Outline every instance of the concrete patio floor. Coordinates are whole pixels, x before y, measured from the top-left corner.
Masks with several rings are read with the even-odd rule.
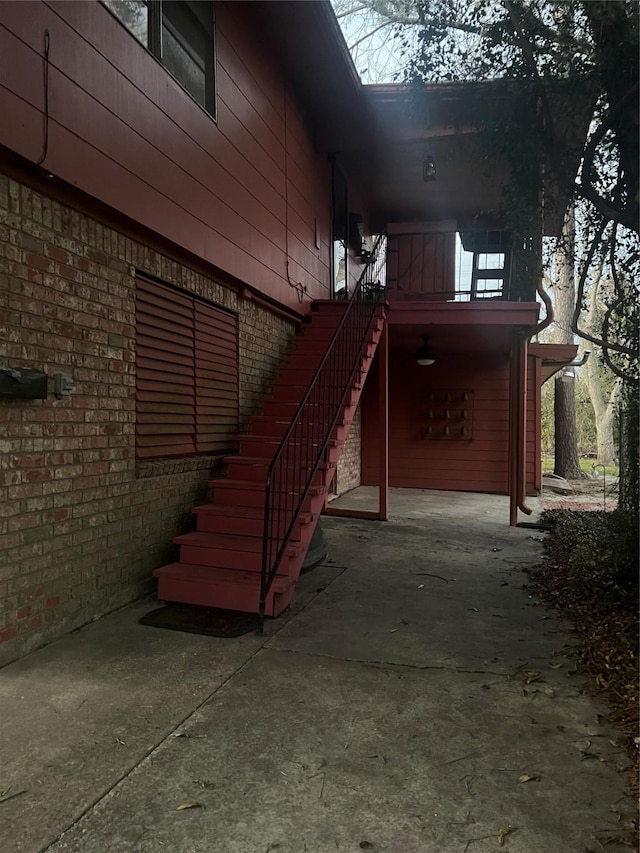
[[[0,670],[0,850],[4,853],[129,853],[321,853],[369,850],[378,853],[481,853],[502,848],[510,853],[577,853],[621,850],[617,812],[629,808],[624,796],[624,754],[572,662],[568,627],[526,593],[522,568],[540,560],[542,533],[508,527],[508,498],[397,489],[391,492],[391,519],[387,523],[330,518],[322,521],[330,552],[328,563],[302,577],[291,612],[269,625],[266,635],[216,639],[140,626],[137,618],[155,606],[154,601],[138,602]],[[371,507],[375,493],[362,488],[340,498],[336,505]]]

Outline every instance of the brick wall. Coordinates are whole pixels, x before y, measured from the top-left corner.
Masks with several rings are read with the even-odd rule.
[[[361,408],[360,403],[356,409],[343,452],[339,460],[336,472],[336,494],[340,495],[360,485],[361,481]]]
[[[191,526],[190,507],[206,499],[206,482],[220,461],[215,456],[136,463],[134,451],[135,408],[134,321],[135,267],[239,313],[241,424],[245,428],[277,360],[289,341],[295,325],[208,276],[180,264],[81,213],[0,174],[0,364],[71,374],[76,387],[71,396],[58,400],[0,400],[0,665],[132,600],[151,589],[151,570],[176,556],[170,539]]]
[[[260,400],[268,390],[268,383],[278,374],[277,365],[291,343],[293,329],[292,324],[279,318],[259,303],[243,300],[239,321],[239,332],[240,350],[242,354],[239,382],[240,398],[240,432],[248,432],[250,427],[250,416],[260,412]]]

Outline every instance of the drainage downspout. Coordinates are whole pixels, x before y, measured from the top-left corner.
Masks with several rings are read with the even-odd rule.
[[[512,461],[514,469],[510,474],[510,526],[517,525],[517,513],[519,509],[527,515],[531,515],[533,510],[526,503],[526,444],[528,361],[528,345],[531,339],[549,326],[554,320],[552,302],[542,285],[542,276],[540,276],[536,288],[538,294],[545,305],[546,315],[544,319],[530,330],[516,334],[512,355],[516,355],[516,380],[514,394],[516,421],[516,448],[515,457]]]

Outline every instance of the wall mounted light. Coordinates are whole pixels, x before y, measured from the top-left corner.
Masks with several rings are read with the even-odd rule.
[[[416,359],[418,364],[422,366],[429,366],[434,364],[435,360],[432,349],[429,343],[430,335],[423,335],[423,344],[418,349],[416,353]]]
[[[422,169],[423,181],[427,182],[436,181],[436,167],[435,162],[432,157],[429,157],[423,161]]]

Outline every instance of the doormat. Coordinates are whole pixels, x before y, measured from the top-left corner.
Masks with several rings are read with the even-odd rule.
[[[140,624],[167,629],[215,637],[228,638],[238,637],[258,629],[259,621],[257,614],[187,604],[173,603],[154,610],[139,619]]]

